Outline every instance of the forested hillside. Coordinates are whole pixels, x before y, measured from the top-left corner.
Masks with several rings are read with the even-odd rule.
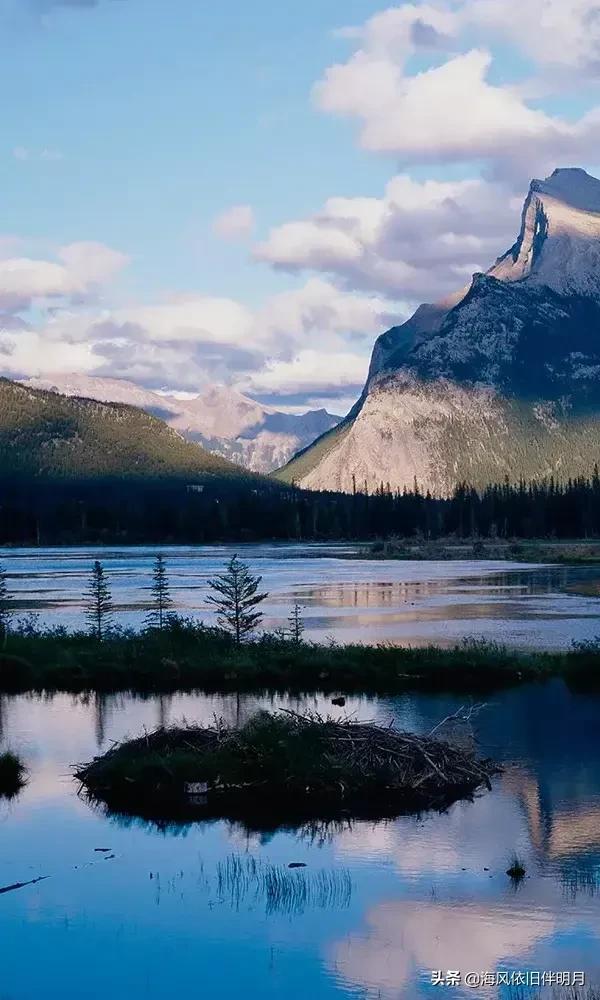
[[[162,421],[132,406],[68,397],[52,392],[32,389],[0,378],[0,469],[3,478],[87,479],[97,477],[116,477],[128,479],[172,478],[196,480],[208,476],[246,478],[243,470],[197,445],[186,441]]]

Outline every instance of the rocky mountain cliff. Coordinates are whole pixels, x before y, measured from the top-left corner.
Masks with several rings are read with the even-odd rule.
[[[210,386],[196,397],[183,399],[146,390],[132,382],[120,379],[72,374],[61,374],[43,378],[29,379],[25,384],[31,387],[57,391],[65,395],[85,397],[106,402],[126,403],[140,408],[164,421],[188,440],[198,443],[211,452],[254,471],[266,473],[284,464],[296,453],[339,422],[340,418],[320,409],[300,415],[286,413],[263,405],[226,386]]]
[[[386,332],[376,341],[367,383],[359,401],[341,424],[298,455],[279,475],[311,489],[377,488],[381,483],[411,488],[416,478],[421,489],[445,494],[464,479],[477,486],[498,480],[588,474],[600,457],[600,182],[581,169],[557,169],[546,181],[534,180],[525,201],[520,233],[512,248],[450,300],[422,306],[408,322]]]

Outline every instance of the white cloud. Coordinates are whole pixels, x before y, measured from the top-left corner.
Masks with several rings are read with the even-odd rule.
[[[365,376],[373,336],[392,320],[390,301],[374,296],[346,293],[324,280],[312,279],[303,287],[268,298],[258,309],[252,311],[234,300],[193,295],[154,304],[111,309],[71,307],[50,309],[43,321],[22,329],[10,327],[0,334],[0,368],[5,374],[38,376],[61,372],[122,376],[152,388],[197,391],[207,382],[226,382],[252,391],[284,396],[308,397],[336,395],[350,387],[353,394]],[[48,263],[49,274],[38,273],[38,295],[46,297],[49,288],[57,289],[65,278],[60,265]],[[92,270],[85,252],[70,250],[69,266],[89,278]],[[33,292],[30,274],[26,283],[29,295]]]
[[[528,0],[524,3],[520,0],[467,0],[459,10],[458,19],[484,30],[502,33],[535,62],[544,65],[574,69],[580,74],[597,76],[600,71],[600,6],[597,0]]]
[[[253,335],[253,317],[251,311],[232,299],[203,296],[190,296],[173,301],[146,306],[136,306],[115,310],[110,314],[114,324],[137,326],[147,331],[148,339],[158,341],[190,341],[207,339],[215,343],[229,343],[243,345]]]
[[[287,223],[272,230],[266,243],[259,244],[255,252],[258,258],[292,268],[306,266],[307,247],[310,247],[311,258],[317,268],[326,270],[336,262],[343,261],[350,263],[357,260],[361,253],[360,242],[350,234],[335,226],[320,225],[314,221],[297,221]]]
[[[0,261],[0,309],[17,312],[28,308],[36,300],[56,299],[74,297],[84,297],[90,294],[99,286],[112,278],[127,262],[126,256],[100,243],[72,243],[60,249],[58,253],[59,262],[33,259],[26,257],[10,257]]]
[[[588,0],[573,0],[560,4],[551,0],[535,0],[517,4],[517,0],[468,0],[464,4],[408,5],[378,14],[352,33],[360,46],[346,62],[329,67],[314,89],[315,104],[324,111],[355,117],[361,122],[360,143],[367,150],[398,155],[406,164],[481,160],[490,163],[495,173],[522,179],[531,172],[546,172],[566,157],[574,161],[594,155],[600,135],[600,114],[593,109],[574,121],[532,107],[525,98],[526,88],[491,82],[492,55],[486,46],[490,36],[502,31],[541,64],[560,63],[564,66],[600,66],[597,55],[600,38],[600,8]],[[410,68],[409,57],[423,47],[439,49],[434,65],[419,71]],[[481,38],[481,45],[462,51],[465,39]],[[566,44],[561,54],[560,32],[564,25]],[[542,44],[538,51],[540,17],[542,22]]]
[[[304,345],[308,336],[317,335],[321,344],[325,335],[355,334],[369,336],[381,329],[381,323],[387,320],[394,309],[394,305],[387,300],[379,297],[345,292],[323,279],[312,278],[303,287],[271,296],[257,314],[257,326],[266,330],[275,343],[280,343],[282,335]]]
[[[441,0],[437,4],[419,3],[391,7],[373,16],[361,25],[337,31],[338,37],[360,41],[362,50],[372,55],[383,55],[402,65],[413,51],[419,49],[450,49],[458,45],[461,35],[468,31],[484,39],[507,39],[537,65],[570,68],[582,75],[598,75],[600,67],[599,51],[600,41],[600,6],[596,0],[504,0]]]
[[[288,223],[273,229],[265,241],[255,248],[255,256],[279,268],[294,271],[309,270],[327,272],[348,287],[370,289],[398,299],[412,301],[435,298],[457,289],[467,282],[474,271],[485,268],[512,243],[518,225],[521,200],[513,199],[506,187],[479,179],[451,182],[417,181],[402,173],[390,181],[382,198],[330,198],[319,212],[309,220]]]
[[[394,322],[406,315],[406,310],[382,297],[345,292],[329,282],[313,277],[303,287],[271,297],[256,313],[255,328],[264,331],[268,337],[263,364],[241,378],[239,385],[245,391],[259,395],[303,397],[308,401],[357,394],[362,387],[367,373],[371,347],[375,336]]]
[[[83,241],[70,244],[60,249],[58,253],[59,258],[65,266],[68,274],[75,285],[78,283],[84,290],[91,287],[101,285],[111,280],[128,262],[127,256],[101,243],[90,241]]]
[[[239,204],[229,208],[214,219],[212,227],[215,234],[223,240],[237,240],[246,238],[252,233],[255,223],[255,218],[252,206],[248,204]]]
[[[0,344],[10,344],[10,353],[0,358],[0,373],[9,377],[36,376],[47,371],[54,372],[70,371],[85,372],[89,371],[94,362],[91,343],[83,341],[76,343],[66,340],[62,341],[51,338],[45,328],[35,329],[28,328],[19,332],[7,335],[0,323]]]
[[[561,128],[541,112],[529,109],[510,89],[491,85],[486,80],[491,64],[491,56],[487,51],[475,50],[449,60],[440,66],[404,79],[397,92],[387,106],[381,106],[364,122],[363,141],[365,147],[373,150],[395,152],[412,160],[484,158],[499,153],[508,145],[512,148],[521,139],[541,141],[547,132]]]
[[[373,53],[387,56],[392,55],[401,63],[413,49],[437,49],[448,44],[458,31],[460,23],[454,4],[442,3],[434,5],[425,2],[414,4],[406,3],[396,7],[391,7],[374,15],[363,25],[341,29],[336,33],[339,37],[362,41],[363,47]]]
[[[368,358],[347,350],[337,350],[329,351],[316,348],[301,349],[291,360],[269,360],[265,366],[243,380],[242,385],[245,391],[259,395],[318,397],[338,397],[351,389],[353,396],[364,383],[368,368]]]
[[[14,159],[21,161],[36,160],[40,160],[48,162],[59,162],[64,158],[62,153],[58,150],[53,148],[44,148],[39,151],[29,149],[21,144],[13,148],[12,153]]]

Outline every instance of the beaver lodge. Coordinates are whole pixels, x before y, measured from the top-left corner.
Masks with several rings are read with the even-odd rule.
[[[122,743],[77,769],[76,775],[90,797],[120,811],[141,815],[168,815],[170,808],[185,804],[213,817],[241,817],[245,811],[281,814],[281,819],[296,813],[317,818],[336,814],[390,815],[430,808],[443,808],[460,798],[469,798],[481,786],[491,787],[490,778],[500,770],[496,765],[440,740],[367,723],[283,711],[275,713],[260,712],[239,728],[230,728],[218,720],[210,727],[192,726],[161,728],[138,739]]]

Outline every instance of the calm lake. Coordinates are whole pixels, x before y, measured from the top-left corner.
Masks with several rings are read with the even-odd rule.
[[[495,987],[449,989],[431,986],[431,972],[585,971],[589,982],[600,977],[600,698],[569,693],[561,682],[499,694],[478,718],[482,749],[508,764],[505,774],[471,803],[457,803],[447,812],[380,822],[355,822],[336,830],[292,831],[264,835],[222,822],[165,828],[104,816],[78,797],[69,766],[109,747],[110,741],[172,719],[210,720],[215,712],[229,720],[243,719],[263,703],[255,698],[183,696],[142,701],[122,696],[99,699],[58,695],[48,699],[22,696],[1,699],[2,742],[23,753],[31,769],[31,782],[17,800],[0,805],[0,887],[47,876],[46,880],[0,895],[1,1000],[80,998],[91,1000],[161,1000],[172,997],[344,1000],[351,998],[426,998],[438,995],[495,997],[508,995]],[[406,696],[382,700],[349,699],[346,712],[426,732],[460,704],[456,697]],[[504,872],[515,849],[523,856],[529,876],[515,889]],[[329,701],[317,698],[290,704],[330,710]],[[290,862],[307,864],[306,869],[287,869]],[[273,871],[283,874],[274,890]],[[274,707],[291,703],[277,697]]]
[[[0,803],[0,889],[44,877],[43,881],[0,893],[0,999],[164,1000],[174,997],[340,1000],[422,1000],[436,996],[508,997],[503,986],[443,987],[431,985],[432,972],[490,973],[584,971],[589,983],[600,980],[600,696],[576,694],[559,681],[495,695],[476,718],[481,751],[506,764],[506,772],[472,802],[456,803],[448,812],[325,828],[266,833],[223,822],[160,827],[104,814],[80,797],[70,769],[121,739],[170,721],[244,720],[260,707],[318,708],[426,732],[461,705],[461,698],[417,694],[385,699],[350,698],[342,711],[322,697],[301,699],[189,695],[158,698],[57,696],[0,696],[0,748],[11,747],[23,756],[30,770],[30,783],[16,800]],[[239,546],[238,551],[264,578],[266,627],[282,626],[294,601],[304,604],[310,638],[408,643],[446,642],[473,634],[523,646],[556,647],[600,634],[600,601],[571,593],[568,589],[597,576],[597,569],[476,562],[382,562],[347,559],[351,546]],[[141,549],[11,550],[1,554],[22,612],[35,611],[43,621],[74,626],[82,623],[82,597],[92,559],[101,558],[109,574],[121,622],[136,625],[144,619],[154,550]],[[219,571],[232,549],[165,549],[177,611],[211,620],[204,606],[207,580]],[[505,873],[515,850],[524,859],[528,877],[516,888]]]
[[[285,627],[290,608],[296,601],[304,606],[308,638],[325,642],[330,636],[341,642],[391,642],[399,644],[453,643],[466,636],[481,636],[512,645],[552,648],[568,646],[573,641],[593,638],[600,633],[600,600],[568,592],[579,583],[600,578],[600,567],[535,565],[485,561],[382,561],[346,558],[356,550],[350,545],[250,545],[233,548],[217,546],[163,548],[176,611],[211,622],[212,616],[205,603],[208,580],[221,571],[226,560],[237,551],[263,579],[263,587],[271,597],[263,605],[266,628]],[[81,627],[83,620],[83,598],[93,559],[100,558],[108,574],[119,623],[139,627],[146,614],[155,548],[130,548],[13,549],[0,552],[20,614],[34,613],[44,623]]]

